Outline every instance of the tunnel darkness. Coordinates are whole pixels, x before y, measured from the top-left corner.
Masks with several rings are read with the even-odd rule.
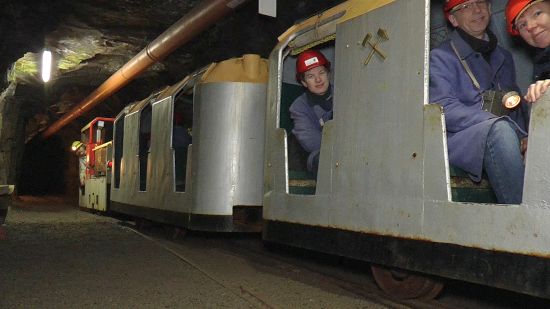
[[[31,140],[26,144],[21,162],[20,171],[17,181],[18,195],[60,195],[65,194],[66,186],[64,174],[68,160],[67,159],[68,154],[65,148],[68,146],[63,143],[62,137],[57,136],[53,136],[46,140],[39,138],[35,138]]]
[[[21,104],[22,119],[36,119],[25,127],[30,130],[22,138],[10,138],[9,143],[15,143],[17,155],[23,150],[23,156],[17,158],[17,168],[12,166],[5,182],[17,184],[17,195],[58,195],[77,196],[79,184],[77,158],[66,149],[72,141],[80,136],[80,128],[97,116],[113,117],[128,104],[146,97],[157,89],[178,82],[189,73],[211,63],[252,53],[267,57],[277,42],[277,38],[295,23],[342,2],[344,0],[278,0],[278,17],[274,18],[258,14],[258,1],[251,1],[214,25],[129,84],[114,96],[82,117],[79,122],[59,133],[62,137],[52,137],[46,141],[38,139],[31,140],[22,148],[20,141],[40,132],[44,125],[50,124],[77,104],[108,78],[113,70],[117,69],[187,12],[189,8],[201,1],[195,0],[130,1],[126,0],[87,0],[73,1],[5,0],[0,7],[3,17],[0,21],[0,31],[3,35],[4,43],[0,48],[0,72],[19,73],[15,81],[10,81],[7,74],[0,78],[0,84],[4,87],[16,85],[14,93],[5,98]],[[59,76],[51,81],[46,92],[42,95],[43,83],[26,68],[25,54],[39,54],[45,45],[77,55],[76,60],[81,61],[77,68],[60,70]],[[89,43],[88,37],[100,39],[100,49]],[[20,71],[14,70],[17,59],[22,59]],[[166,17],[164,22],[150,22],[162,17]],[[165,4],[172,9],[168,10],[160,4]]]

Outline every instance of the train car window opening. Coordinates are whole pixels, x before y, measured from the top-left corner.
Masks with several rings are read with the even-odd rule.
[[[125,114],[123,115],[116,120],[114,125],[115,129],[114,136],[115,136],[114,143],[114,188],[120,188],[121,163],[122,162],[123,154],[124,129]]]
[[[103,136],[107,136],[106,131],[112,131],[113,125],[113,121],[103,121],[103,127],[98,126],[96,132],[102,137],[97,141],[99,141],[92,150],[94,154],[93,156],[94,176],[97,177],[106,177],[108,168],[107,164],[112,153],[112,140],[106,140]]]
[[[516,76],[516,81],[520,89],[527,89],[529,85],[533,67],[529,52],[512,40],[506,31],[504,23],[505,7],[506,1],[493,1],[491,11],[491,23],[489,27],[497,38],[498,44],[511,52],[515,62]],[[454,166],[449,165],[450,183],[452,196],[451,200],[458,202],[492,203],[497,203],[496,197],[487,176],[484,172],[481,181],[477,183],[472,181],[466,172]],[[445,18],[442,8],[444,2],[432,2],[430,13],[430,50],[434,49],[447,40],[453,30],[451,26]]]
[[[139,125],[139,143],[138,147],[139,167],[139,191],[146,191],[147,179],[148,160],[151,142],[151,133],[152,113],[152,109],[151,104],[147,104],[140,112]]]
[[[459,202],[488,203],[493,204],[497,204],[497,199],[486,174],[484,172],[480,182],[475,182],[471,180],[467,172],[453,165],[449,165],[449,170],[452,201]],[[519,79],[522,76],[530,76],[531,65],[525,65],[525,59],[518,52],[517,47],[508,37],[507,33],[503,33],[501,27],[497,21],[503,20],[504,11],[503,2],[493,3],[491,19],[492,21],[491,29],[498,36],[498,44],[502,46],[514,54],[518,79],[517,83],[522,83]],[[443,3],[432,3],[432,8],[430,12],[430,50],[437,47],[448,39],[453,29],[445,18],[442,8]],[[527,88],[519,86],[523,89]]]
[[[80,139],[82,143],[86,145],[87,144],[89,143],[88,130],[85,130],[81,132],[81,139]]]
[[[193,98],[192,87],[187,91],[182,91],[178,94],[176,96],[174,100],[173,112],[172,147],[174,151],[174,160],[173,164],[174,172],[174,182],[176,192],[185,192],[186,184],[186,177],[188,149],[192,142],[193,114]]]
[[[113,131],[113,127],[111,122],[99,120],[95,125],[94,135],[93,140],[94,143],[99,145],[111,140],[112,140]]]
[[[451,200],[457,202],[491,203],[492,204],[497,203],[496,197],[489,182],[486,174],[484,172],[482,180],[478,183],[474,182],[465,171],[455,166],[449,165],[449,169],[451,192]],[[449,35],[449,29],[447,23],[433,25],[433,21],[430,33],[430,50],[438,46],[443,42],[446,41]]]
[[[297,56],[287,56],[283,62],[283,66],[281,91],[279,117],[279,127],[285,129],[287,134],[287,151],[288,169],[287,173],[289,188],[289,193],[293,194],[310,195],[314,195],[316,190],[317,174],[317,167],[320,154],[311,154],[304,149],[300,143],[297,137],[293,134],[294,122],[291,117],[290,108],[296,99],[306,93],[306,89],[298,80],[296,72],[296,62]],[[334,87],[334,79],[333,75],[334,71],[335,49],[335,36],[327,42],[323,42],[312,47],[312,49],[319,51],[324,55],[331,64],[329,76],[329,82],[331,86],[328,90],[332,92]]]

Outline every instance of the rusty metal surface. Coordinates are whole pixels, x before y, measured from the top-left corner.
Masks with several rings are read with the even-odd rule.
[[[271,73],[266,132],[267,138],[265,172],[264,219],[283,224],[292,224],[311,229],[331,229],[336,236],[330,241],[326,235],[320,234],[296,245],[296,234],[291,232],[286,240],[280,234],[263,231],[267,241],[279,238],[281,243],[356,258],[376,260],[380,263],[457,279],[485,284],[550,298],[547,287],[550,235],[548,215],[550,208],[548,160],[550,125],[550,103],[548,95],[534,106],[531,117],[530,144],[527,154],[524,202],[520,205],[509,205],[450,201],[452,180],[449,174],[444,116],[439,106],[428,105],[429,1],[402,1],[394,2],[400,9],[378,11],[339,25],[337,29],[335,75],[334,119],[324,126],[316,195],[303,196],[288,194],[287,139],[285,131],[278,127],[281,104],[281,78],[286,47],[283,41],[271,54],[271,67],[280,71]],[[387,29],[390,39],[381,45],[388,54],[386,59],[373,58],[367,66],[361,66],[372,49],[368,44],[363,48],[360,43],[367,33],[375,33],[380,28]],[[455,248],[466,253],[462,261],[445,251],[433,253],[433,259],[443,258],[442,266],[436,269],[431,261],[418,267],[432,246]],[[395,259],[391,260],[377,256],[396,250],[391,245],[391,237],[419,242],[395,254]],[[405,6],[420,7],[423,2],[426,10],[423,15],[412,14],[404,16],[394,23],[390,22],[397,12],[411,12],[416,10]],[[382,239],[378,248],[358,240],[362,235],[380,235]],[[349,237],[347,245],[334,249],[335,244],[347,233],[358,233]],[[532,276],[533,285],[527,286],[518,277]],[[455,263],[454,270],[450,271],[445,263]],[[425,47],[406,43],[411,39],[417,44],[423,43]],[[398,27],[399,23],[406,23],[409,27]],[[476,269],[464,268],[472,263]]]
[[[271,242],[280,243],[297,247],[384,265],[392,265],[399,268],[473,283],[496,287],[543,298],[550,300],[550,287],[546,284],[550,269],[550,258],[531,255],[505,253],[476,247],[468,247],[445,243],[437,243],[420,239],[407,239],[354,231],[349,231],[319,226],[313,226],[283,222],[278,222],[267,220],[264,224],[263,237]]]

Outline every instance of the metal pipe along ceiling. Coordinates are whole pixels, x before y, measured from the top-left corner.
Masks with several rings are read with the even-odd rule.
[[[192,9],[188,14],[183,17],[153,41],[145,48],[110,77],[101,85],[82,101],[45,130],[42,135],[45,139],[49,137],[79,116],[90,110],[127,84],[156,62],[161,60],[183,44],[192,39],[214,23],[219,20],[242,4],[248,0],[205,0]]]

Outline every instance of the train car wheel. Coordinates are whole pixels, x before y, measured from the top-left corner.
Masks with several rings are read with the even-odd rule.
[[[398,299],[413,299],[417,298],[430,299],[437,297],[443,288],[444,284],[433,279],[396,270],[389,269],[378,265],[372,265],[371,269],[376,282],[381,289],[387,294]]]
[[[142,231],[150,227],[150,224],[147,219],[136,217],[135,216],[134,221],[136,229]]]
[[[175,240],[185,238],[185,237],[187,233],[187,229],[175,226],[165,226],[166,237],[172,240]]]

